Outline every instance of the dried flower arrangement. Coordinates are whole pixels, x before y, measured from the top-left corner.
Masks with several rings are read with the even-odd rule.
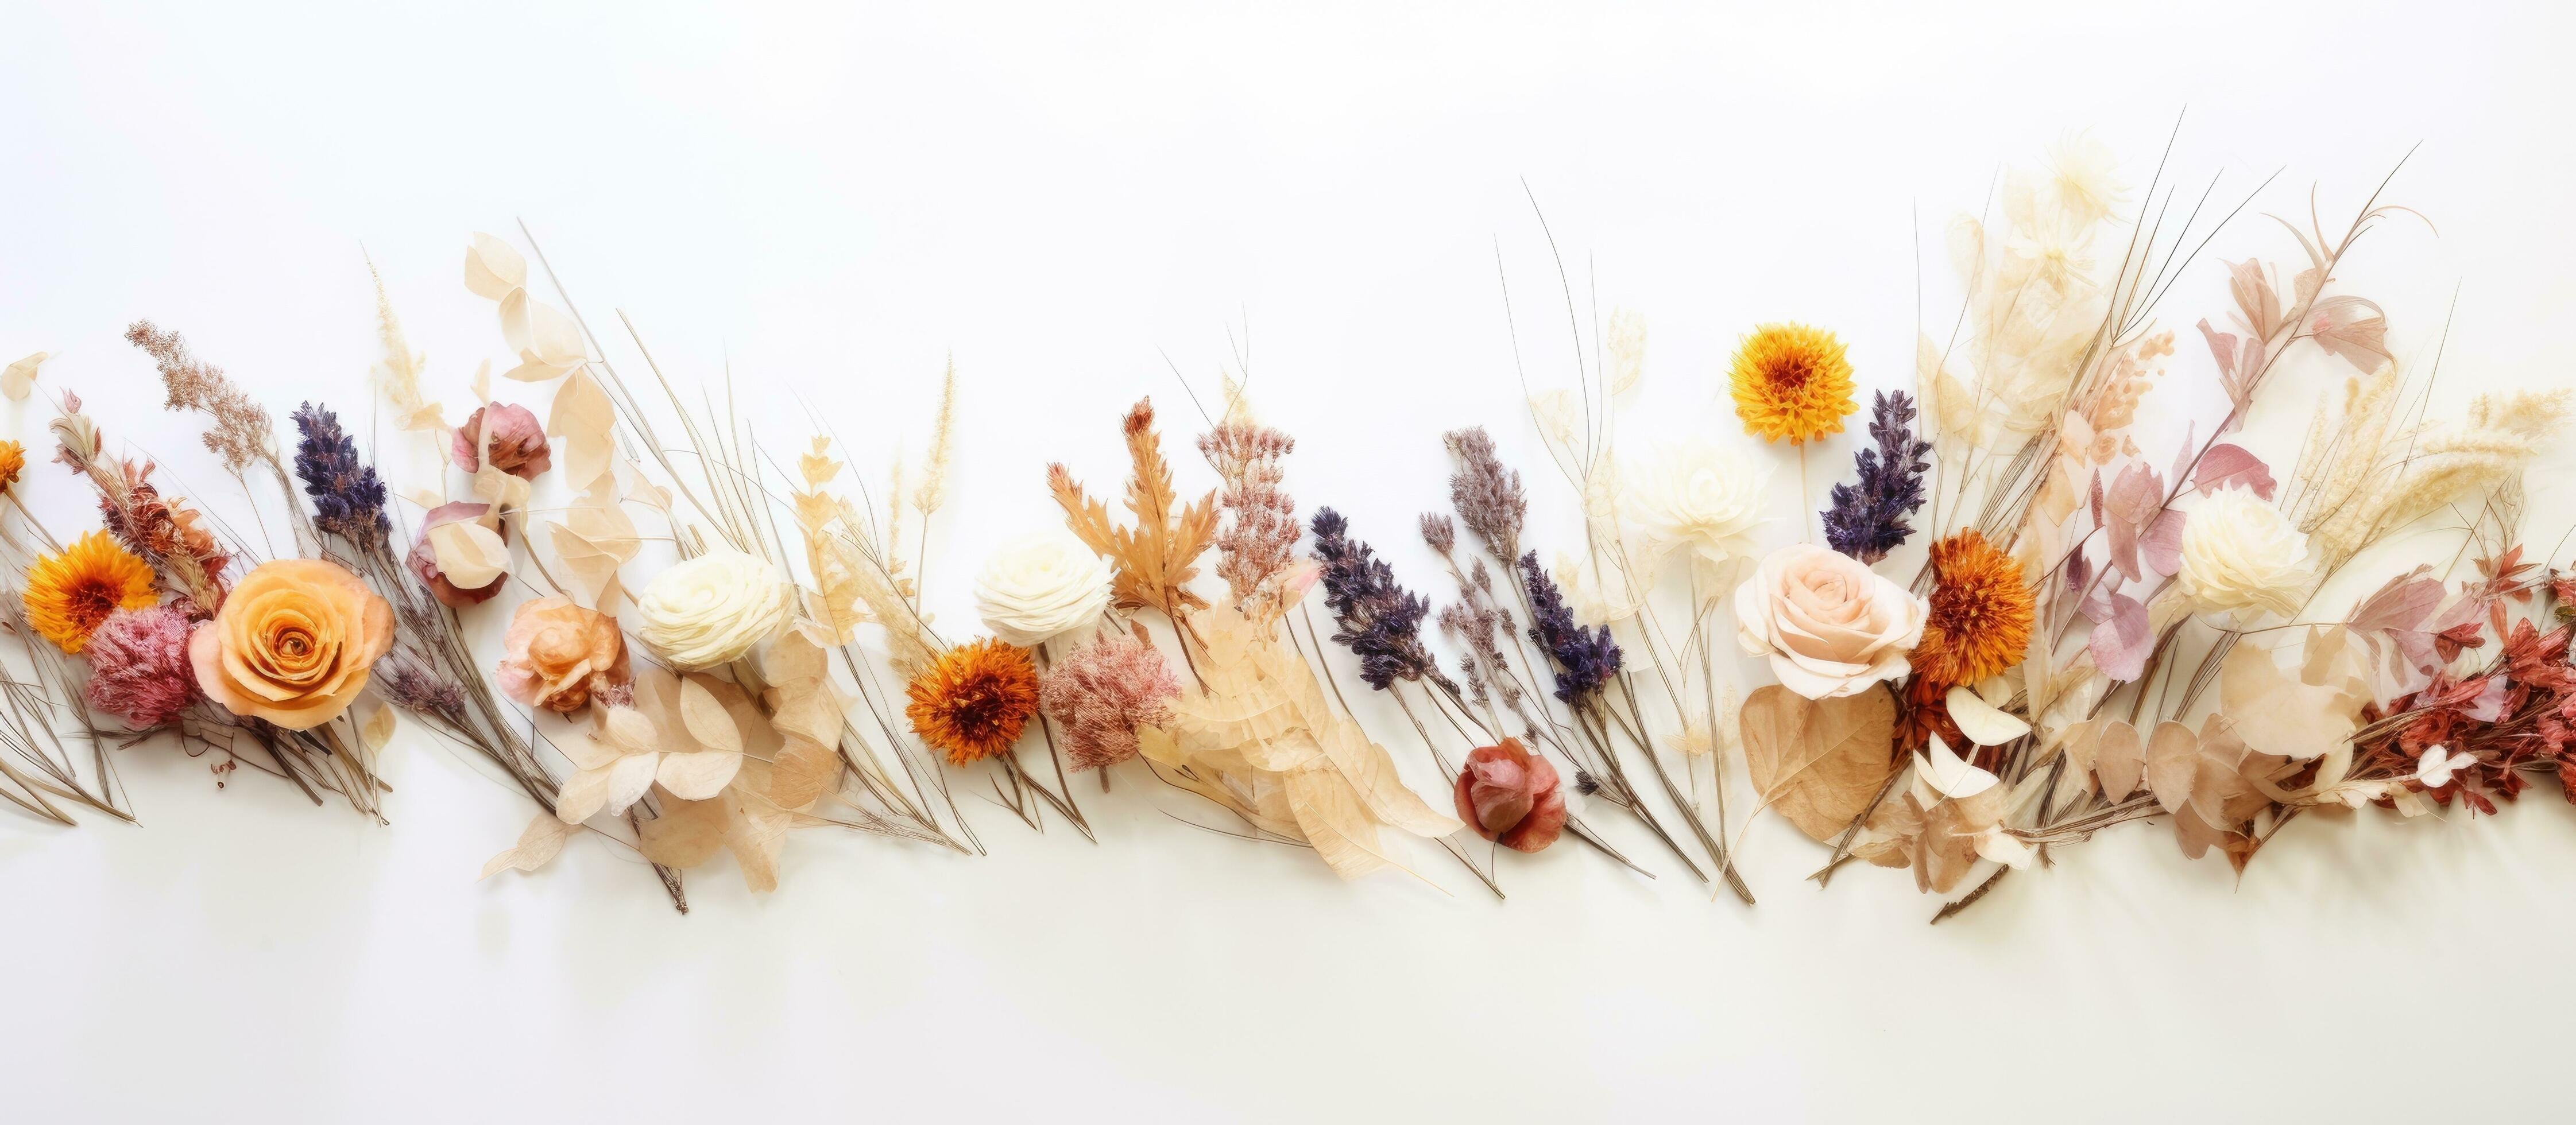
[[[1067,779],[1129,764],[1235,818],[1245,838],[1309,847],[1344,878],[1409,865],[1402,837],[1432,839],[1500,898],[1502,850],[1536,854],[1565,838],[1650,877],[1585,816],[1600,801],[1702,881],[1755,901],[1734,860],[1745,828],[1767,810],[1828,849],[1818,882],[1855,859],[1907,871],[1953,915],[2015,871],[2117,824],[2166,816],[2187,857],[2218,851],[2239,867],[2307,812],[2495,810],[2544,774],[2576,802],[2576,580],[2525,554],[2521,476],[2576,414],[2569,392],[2476,395],[2456,421],[2426,419],[2438,362],[2410,381],[2378,303],[2344,291],[2338,273],[2361,234],[2409,212],[2372,195],[2340,233],[2285,221],[2304,263],[2229,262],[2226,326],[2198,321],[2224,411],[2193,418],[2165,370],[2182,362],[2155,312],[2218,230],[2156,170],[2133,215],[2107,149],[2078,135],[2002,182],[1999,217],[1954,221],[1947,238],[1965,299],[1946,342],[1920,331],[1914,388],[1874,394],[1852,466],[1800,543],[1761,553],[1773,474],[1758,450],[1789,442],[1805,505],[1808,455],[1861,410],[1850,354],[1830,330],[1761,324],[1735,350],[1720,403],[1745,436],[1703,431],[1629,458],[1617,430],[1645,375],[1645,323],[1624,311],[1576,338],[1572,385],[1528,394],[1541,445],[1579,505],[1582,545],[1543,562],[1523,480],[1481,426],[1449,431],[1448,507],[1416,522],[1455,597],[1426,598],[1333,507],[1302,514],[1285,486],[1293,438],[1259,420],[1236,382],[1195,442],[1216,483],[1194,499],[1180,488],[1149,399],[1125,412],[1123,517],[1054,463],[1047,484],[1065,522],[1007,542],[974,576],[978,637],[942,637],[919,587],[956,451],[959,374],[948,364],[924,457],[849,497],[833,437],[813,437],[791,471],[771,460],[729,395],[688,400],[620,314],[659,396],[637,396],[543,261],[554,303],[530,293],[529,260],[502,238],[475,235],[463,262],[466,289],[495,306],[514,384],[551,389],[545,411],[496,399],[486,363],[464,422],[449,424],[378,280],[376,381],[397,428],[436,452],[440,482],[396,497],[332,409],[302,403],[283,447],[274,416],[173,332],[139,321],[126,334],[159,371],[169,409],[204,414],[203,445],[253,500],[251,537],[163,490],[152,459],[114,453],[76,394],[58,397],[54,457],[92,487],[102,528],[61,542],[20,506],[24,450],[0,441],[9,604],[33,677],[6,676],[0,798],[60,824],[81,808],[131,820],[107,747],[169,735],[223,778],[246,766],[383,819],[373,756],[402,712],[499,769],[539,812],[484,872],[539,870],[580,830],[641,855],[682,912],[684,872],[729,852],[752,890],[774,889],[792,830],[831,827],[980,855],[949,771],[988,771],[994,799],[1034,830],[1052,813],[1096,840]],[[1336,646],[1410,724],[1448,792],[1447,812],[1408,787],[1335,678]],[[2394,536],[2452,513],[2468,534],[2452,564],[2397,573],[2340,615],[2319,601]],[[2255,406],[2314,367],[2336,368],[2284,475],[2240,434]],[[1722,674],[1720,613],[1773,682],[1740,696]],[[30,394],[42,353],[0,372],[0,394]],[[497,658],[475,653],[468,621],[505,622]]]

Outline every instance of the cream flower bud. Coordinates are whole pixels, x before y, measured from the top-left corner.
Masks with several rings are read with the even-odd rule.
[[[2212,495],[2189,512],[2181,536],[2177,591],[2195,610],[2245,619],[2267,611],[2286,616],[2297,613],[2300,596],[2312,580],[2307,539],[2272,505],[2245,489],[2227,489]]]
[[[1620,509],[1658,551],[1687,548],[1699,559],[1716,567],[1752,555],[1754,533],[1763,521],[1763,500],[1768,474],[1725,446],[1704,439],[1667,447],[1649,463],[1620,473]]]
[[[1929,603],[1847,555],[1810,544],[1796,544],[1771,553],[1734,595],[1740,643],[1748,654],[1769,656],[1773,672],[1783,686],[1810,699],[1852,696],[1880,681],[1903,677],[1909,670],[1908,652],[1919,642],[1929,615]]]
[[[770,562],[723,546],[697,558],[682,562],[655,575],[636,598],[636,635],[655,652],[683,670],[705,669],[735,660],[790,624],[797,606],[796,587]]]
[[[1016,647],[1034,648],[1048,639],[1094,623],[1110,601],[1113,563],[1060,530],[1021,535],[992,554],[976,581],[975,600],[980,619],[997,638]]]

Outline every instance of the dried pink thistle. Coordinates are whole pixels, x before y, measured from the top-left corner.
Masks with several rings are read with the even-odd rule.
[[[1226,421],[1200,437],[1197,446],[1224,482],[1219,502],[1231,518],[1225,531],[1215,540],[1221,557],[1215,571],[1228,582],[1231,594],[1238,603],[1275,591],[1301,534],[1293,499],[1280,486],[1284,473],[1281,461],[1294,447],[1294,439],[1278,430],[1243,421]]]
[[[156,728],[173,720],[201,697],[187,650],[192,625],[183,613],[163,605],[139,610],[120,610],[110,614],[91,636],[85,651],[93,672],[85,690],[90,707],[117,716],[137,731]]]
[[[1042,712],[1065,727],[1067,756],[1076,770],[1099,768],[1134,758],[1138,752],[1138,728],[1170,721],[1170,702],[1179,695],[1180,685],[1163,655],[1143,636],[1140,626],[1136,636],[1103,631],[1094,641],[1073,650],[1042,678],[1040,700]]]
[[[528,408],[514,404],[493,404],[477,408],[453,434],[450,458],[467,473],[479,471],[483,458],[477,456],[477,434],[481,435],[491,466],[530,481],[551,466],[551,450],[542,424]]]
[[[1516,739],[1506,739],[1496,746],[1477,748],[1470,753],[1455,785],[1456,814],[1485,839],[1525,852],[1539,852],[1554,842],[1561,832],[1568,815],[1558,773],[1546,759],[1526,751]]]
[[[441,525],[480,518],[489,508],[488,504],[476,502],[453,502],[432,509],[425,515],[422,526],[406,557],[406,566],[439,602],[452,608],[462,608],[483,602],[498,594],[507,581],[506,576],[498,577],[484,586],[468,589],[453,585],[439,567],[430,532]],[[497,528],[505,543],[508,532],[506,521]]]

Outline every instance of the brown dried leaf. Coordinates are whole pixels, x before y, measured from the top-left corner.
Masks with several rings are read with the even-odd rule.
[[[2134,726],[2124,721],[2110,720],[2103,725],[2093,747],[2095,771],[2105,797],[2115,802],[2125,799],[2135,792],[2143,776],[2145,765],[2141,735]]]
[[[2199,738],[2188,726],[2172,720],[2163,720],[2155,726],[2145,751],[2147,785],[2162,808],[2170,814],[2190,802],[2200,766]]]
[[[1896,705],[1887,692],[1876,690],[1841,698],[1811,701],[1777,684],[1757,689],[1741,707],[1741,731],[1751,780],[1763,800],[1810,837],[1823,843],[1837,837],[1874,799],[1890,773]]]

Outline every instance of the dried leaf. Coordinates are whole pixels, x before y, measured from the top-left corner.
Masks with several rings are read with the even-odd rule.
[[[697,867],[724,845],[732,820],[725,799],[694,801],[673,799],[660,802],[660,816],[640,822],[641,851],[650,862],[677,869]]]
[[[2222,662],[2220,677],[2221,709],[2231,719],[2239,737],[2254,750],[2300,761],[2312,760],[2343,745],[2358,723],[2359,708],[2367,701],[2367,690],[2357,683],[2321,686],[2304,683],[2280,672],[2271,654],[2252,645],[2238,643]]]
[[[713,681],[701,674],[693,674],[681,681],[679,696],[680,716],[688,732],[701,745],[711,750],[739,755],[743,752],[743,740],[733,718],[707,684]]]
[[[438,566],[448,581],[461,589],[480,589],[497,581],[509,570],[509,550],[497,532],[473,520],[458,520],[435,526],[428,532]]]
[[[2278,486],[2266,463],[2249,451],[2234,443],[2223,443],[2211,447],[2201,457],[2192,474],[2193,486],[2205,495],[2230,487],[2245,487],[2267,502],[2272,499]]]
[[[388,745],[398,727],[398,718],[394,707],[379,705],[360,728],[361,745],[370,752],[378,752]]]
[[[2158,723],[2148,741],[2145,753],[2147,785],[2167,813],[2178,811],[2190,800],[2200,761],[2198,736],[2181,722],[2166,720]]]
[[[1740,727],[1750,779],[1762,800],[1812,839],[1825,842],[1836,838],[1874,799],[1890,773],[1895,713],[1894,699],[1879,689],[1827,700],[1809,700],[1775,683],[1755,690],[1740,709]]]
[[[2114,802],[2124,800],[2136,791],[2144,775],[2145,762],[2141,736],[2134,726],[2124,721],[2108,720],[2093,744],[2094,769],[2105,797]]]
[[[557,387],[547,421],[547,434],[563,438],[557,463],[567,488],[577,493],[605,493],[603,478],[613,483],[614,438],[616,422],[614,406],[604,389],[588,371],[577,371]]]
[[[1945,697],[1945,709],[1953,722],[1970,742],[1979,746],[2000,745],[2028,734],[2031,728],[2028,722],[2001,710],[1967,687],[1952,687]]]
[[[51,356],[45,352],[37,352],[10,363],[4,370],[0,370],[0,393],[14,401],[22,401],[28,398],[39,375],[39,369]]]
[[[528,823],[515,845],[491,858],[483,867],[476,881],[486,879],[504,869],[514,869],[524,872],[534,872],[552,860],[561,850],[573,826],[555,817],[541,812]]]
[[[489,300],[500,301],[525,284],[526,266],[524,258],[507,242],[489,234],[477,232],[473,235],[464,264],[464,280],[468,290]]]

